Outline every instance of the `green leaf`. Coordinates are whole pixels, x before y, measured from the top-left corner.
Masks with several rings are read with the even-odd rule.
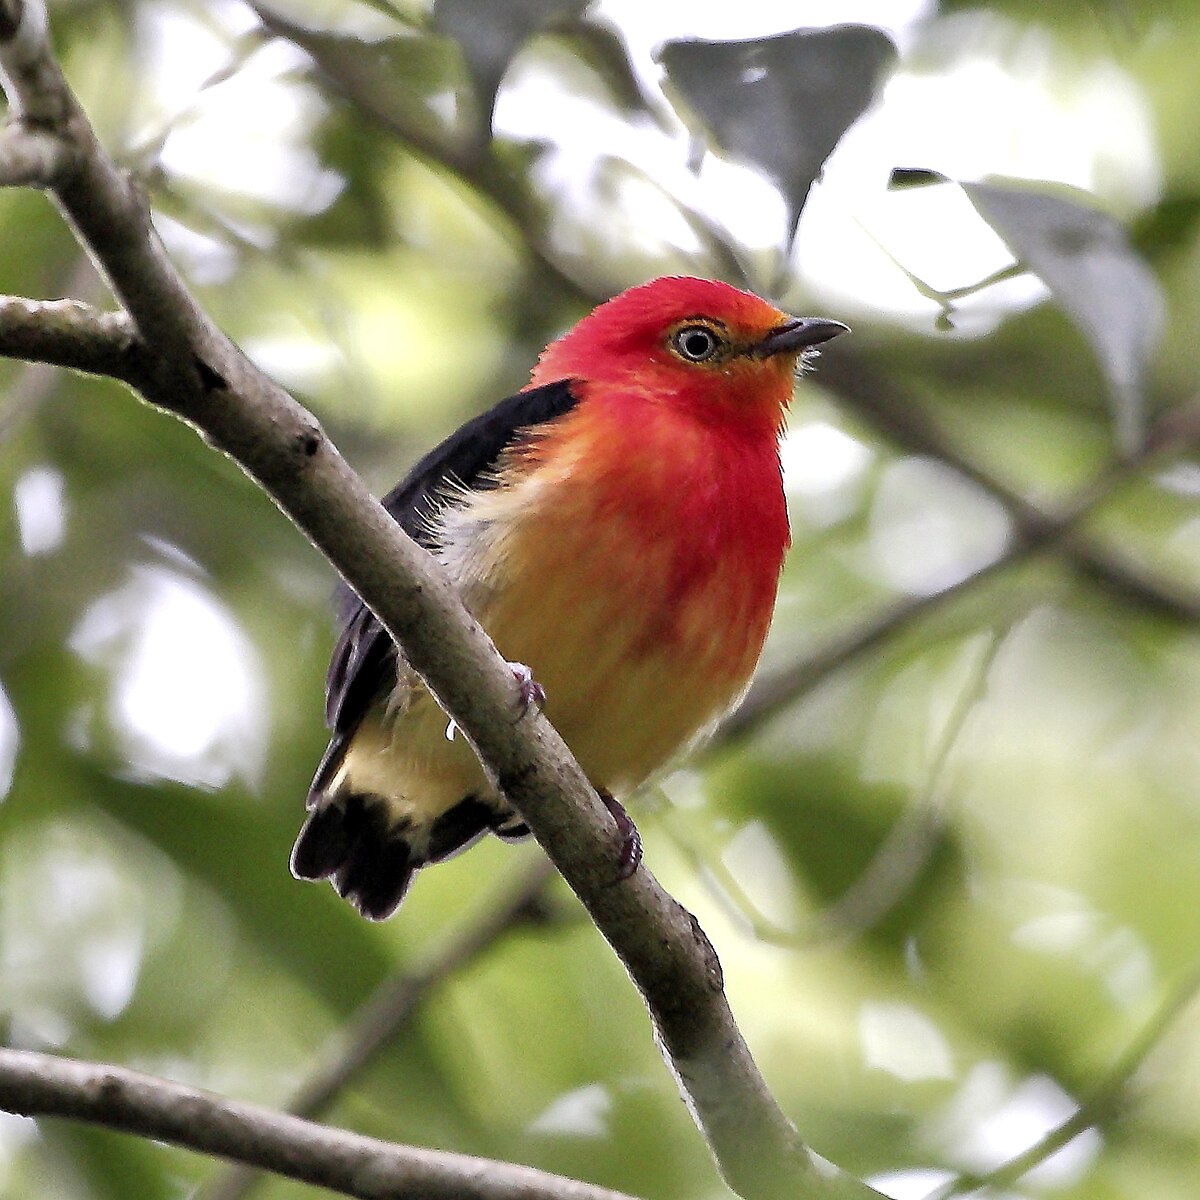
[[[325,122],[314,144],[323,163],[337,171],[344,181],[344,187],[330,206],[298,222],[295,231],[297,240],[306,245],[353,248],[363,246],[382,252],[387,247],[392,231],[392,217],[388,194],[393,156],[381,151],[377,130],[356,119],[341,109]]]
[[[819,30],[801,30],[759,39],[733,42],[672,41],[665,44],[657,55],[667,71],[670,87],[705,126],[716,148],[763,171],[781,188],[788,206],[790,239],[812,184],[842,135],[873,101],[883,74],[895,57],[895,47],[883,32],[870,26],[845,25]]]
[[[1111,217],[1089,205],[1083,193],[1052,194],[1024,183],[997,183],[968,183],[961,185],[976,208],[1026,266],[1042,279],[1059,305],[1088,341],[1107,381],[1117,444],[1125,453],[1134,450],[1141,441],[1144,421],[1143,371],[1158,341],[1163,324],[1164,302],[1156,278],[1132,247],[1124,229]]]
[[[1200,224],[1200,195],[1188,194],[1168,197],[1159,204],[1141,215],[1130,231],[1131,240],[1139,252],[1149,257],[1182,249],[1190,245]]]

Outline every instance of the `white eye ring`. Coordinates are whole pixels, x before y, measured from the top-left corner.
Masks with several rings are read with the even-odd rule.
[[[710,360],[720,351],[722,343],[717,334],[704,325],[688,325],[678,330],[672,335],[670,343],[672,349],[680,357],[689,362],[700,363]]]

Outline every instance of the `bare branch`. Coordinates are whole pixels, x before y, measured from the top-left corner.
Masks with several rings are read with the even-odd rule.
[[[365,1200],[633,1200],[628,1195],[514,1164],[394,1144],[335,1129],[125,1069],[11,1049],[0,1049],[0,1106],[24,1116],[64,1117],[96,1124],[241,1162]]]
[[[53,391],[61,376],[50,363],[29,358],[24,366],[6,386],[3,405],[0,409],[0,446],[7,441],[21,422],[34,412]],[[85,252],[81,251],[72,262],[67,262],[48,284],[49,290],[70,296],[89,296],[95,289],[97,282],[95,271]],[[3,338],[4,321],[0,319],[0,339]]]
[[[252,365],[204,315],[161,249],[141,198],[101,149],[43,39],[31,62],[23,34],[5,39],[5,30],[24,30],[36,0],[0,0],[0,64],[21,108],[62,112],[54,128],[77,146],[77,168],[52,188],[56,201],[105,274],[146,346],[146,370],[136,383],[145,399],[195,425],[258,481],[367,602],[475,749],[488,772],[537,837],[625,965],[648,1006],[658,1042],[727,1181],[745,1196],[868,1197],[873,1189],[814,1159],[766,1086],[725,1000],[720,962],[699,925],[643,868],[619,887],[611,886],[622,837],[560,737],[539,713],[514,723],[519,686],[484,632],[474,623],[433,559],[408,539],[330,444],[314,418]]]
[[[141,375],[142,348],[129,318],[123,313],[103,312],[75,300],[40,301],[0,295],[0,356],[70,368],[134,383]]]

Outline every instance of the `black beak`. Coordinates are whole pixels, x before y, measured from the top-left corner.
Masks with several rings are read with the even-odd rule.
[[[841,334],[849,331],[849,327],[842,323],[826,318],[793,318],[771,330],[754,349],[755,357],[764,358],[783,353],[795,353],[824,343]]]

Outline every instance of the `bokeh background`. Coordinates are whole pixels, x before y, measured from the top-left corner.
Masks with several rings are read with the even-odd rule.
[[[635,805],[650,868],[700,919],[721,953],[732,1005],[780,1101],[818,1151],[900,1198],[944,1195],[961,1173],[989,1172],[1062,1130],[990,1196],[1183,1200],[1200,1192],[1200,1006],[1189,1003],[1200,952],[1200,468],[1190,448],[1200,367],[1199,7],[1192,3],[863,0],[829,3],[489,0],[242,3],[238,0],[55,0],[53,30],[68,75],[111,151],[143,179],[162,237],[208,309],[249,354],[304,400],[377,492],[457,424],[521,385],[539,347],[602,297],[659,273],[715,274],[855,328],[798,387],[783,455],[794,542],[758,687],[729,730]],[[375,927],[286,868],[309,777],[323,746],[320,693],[330,634],[331,570],[254,487],[200,439],[111,384],[3,361],[0,387],[0,1027],[8,1044],[116,1062],[278,1106],[343,1045],[348,1025],[376,989],[433,969],[409,1017],[323,1110],[329,1120],[390,1139],[515,1159],[660,1199],[727,1196],[654,1050],[643,1011],[617,963],[560,884],[497,922],[538,864],[538,849],[487,844],[421,878],[397,919]],[[15,1200],[136,1200],[220,1194],[220,1164],[117,1134],[0,1116],[0,1193]],[[0,292],[108,302],[95,272],[40,194],[0,193]],[[298,1198],[300,1186],[266,1179],[254,1195]]]

